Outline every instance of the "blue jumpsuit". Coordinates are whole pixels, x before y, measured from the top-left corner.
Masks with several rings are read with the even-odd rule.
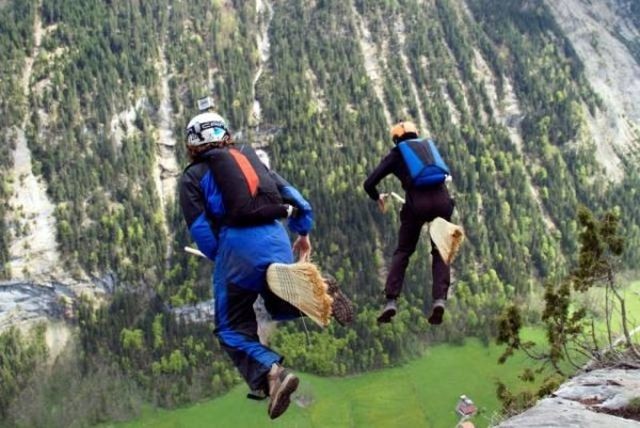
[[[267,389],[266,375],[274,363],[280,363],[284,358],[260,342],[257,333],[257,323],[253,305],[259,294],[264,298],[266,308],[275,320],[284,320],[301,316],[300,311],[276,296],[268,288],[266,282],[266,270],[271,263],[293,263],[293,256],[289,236],[280,221],[274,220],[258,225],[242,227],[232,227],[227,225],[213,226],[212,220],[223,218],[225,212],[220,187],[216,183],[206,162],[196,162],[185,169],[180,186],[180,202],[192,237],[202,252],[215,262],[215,270],[213,278],[213,292],[215,300],[215,334],[252,390]],[[278,184],[278,189],[284,200],[296,206],[301,214],[297,217],[288,220],[289,228],[298,234],[306,235],[312,227],[313,217],[311,207],[298,191],[276,174],[269,171]]]

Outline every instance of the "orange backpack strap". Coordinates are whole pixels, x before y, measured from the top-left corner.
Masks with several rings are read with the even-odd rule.
[[[241,171],[247,184],[250,193],[252,197],[256,196],[260,182],[259,178],[255,170],[246,156],[236,149],[232,148],[228,151],[234,159]]]

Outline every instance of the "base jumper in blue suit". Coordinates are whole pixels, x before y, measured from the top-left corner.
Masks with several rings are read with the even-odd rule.
[[[296,189],[262,163],[249,145],[234,144],[223,118],[214,113],[202,113],[191,120],[187,128],[187,146],[192,162],[184,171],[180,184],[180,204],[192,238],[203,253],[215,263],[213,290],[215,301],[215,334],[252,391],[264,391],[270,397],[269,416],[275,419],[287,409],[291,395],[298,386],[298,377],[281,366],[283,357],[259,341],[253,304],[259,295],[263,297],[266,309],[276,321],[301,317],[300,311],[272,293],[266,285],[266,271],[271,263],[294,263],[293,250],[308,255],[311,249],[308,236],[313,223],[313,213],[310,205]],[[290,230],[300,235],[292,247],[289,237],[279,219],[287,219]]]

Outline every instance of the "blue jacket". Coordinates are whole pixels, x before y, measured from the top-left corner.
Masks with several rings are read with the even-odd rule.
[[[231,282],[246,288],[261,287],[264,280],[264,273],[269,264],[276,262],[289,263],[293,262],[289,237],[281,223],[276,220],[254,226],[238,227],[228,226],[221,221],[226,212],[220,187],[216,183],[206,160],[207,153],[204,153],[185,169],[180,184],[180,204],[192,238],[203,253],[216,263],[216,280]],[[313,225],[313,212],[311,206],[295,188],[274,172],[269,170],[263,166],[276,182],[279,191],[284,201],[298,207],[299,215],[288,220],[289,229],[293,232],[302,235],[308,234]]]

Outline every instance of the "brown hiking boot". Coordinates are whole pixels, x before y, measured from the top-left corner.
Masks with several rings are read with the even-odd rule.
[[[271,419],[275,419],[284,413],[287,409],[289,407],[291,394],[296,391],[299,384],[299,379],[291,372],[283,368],[282,366],[275,364],[267,375],[269,390],[270,401],[268,409],[268,413]]]
[[[332,315],[340,325],[345,326],[353,322],[354,312],[352,303],[348,297],[339,289],[337,281],[335,278],[329,275],[325,275],[323,278],[328,287],[328,294],[333,298],[332,311]]]

